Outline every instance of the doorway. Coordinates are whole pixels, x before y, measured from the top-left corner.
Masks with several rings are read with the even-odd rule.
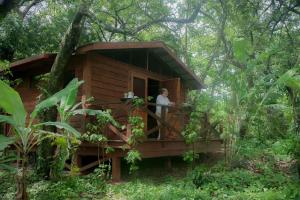
[[[148,99],[148,102],[152,103],[156,103],[156,99],[159,94],[160,85],[160,81],[153,79],[148,78],[148,81],[147,96],[152,98]],[[147,118],[148,118],[147,123],[147,129],[150,130],[155,127],[157,126],[157,121],[152,116],[148,115]],[[150,138],[157,138],[159,132],[157,131],[147,136]],[[156,107],[154,106],[148,106],[148,109],[154,113],[155,113],[156,109]]]
[[[137,77],[133,77],[133,89],[134,95],[144,99],[145,98],[146,84],[146,79],[141,78]]]

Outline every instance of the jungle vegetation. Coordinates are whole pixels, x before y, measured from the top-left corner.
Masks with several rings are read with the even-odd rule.
[[[177,199],[299,199],[300,154],[300,0],[161,0],[110,0],[5,0],[0,2],[0,65],[1,69],[0,96],[0,109],[8,115],[0,115],[0,122],[12,123],[16,137],[11,138],[1,137],[0,182],[0,195],[5,199],[17,198],[24,199]],[[224,156],[214,166],[199,161],[204,155],[194,155],[192,151],[185,154],[184,159],[191,163],[186,166],[188,172],[179,177],[170,174],[158,180],[150,179],[141,175],[132,176],[127,182],[117,185],[112,185],[105,182],[109,166],[101,166],[94,172],[86,176],[79,176],[75,173],[65,179],[60,166],[53,167],[53,157],[49,156],[53,140],[59,144],[60,159],[71,155],[78,141],[82,140],[68,123],[69,113],[60,112],[74,107],[76,102],[69,102],[66,90],[74,91],[79,82],[74,80],[65,88],[61,87],[62,78],[69,58],[78,46],[88,43],[102,41],[163,41],[187,64],[206,86],[202,91],[191,91],[189,101],[194,107],[190,121],[183,134],[189,143],[201,135],[201,120],[205,120],[222,128],[220,136],[226,145]],[[10,63],[16,60],[43,53],[57,53],[54,63],[42,86],[40,104],[37,105],[38,113],[26,113],[19,95],[10,87],[16,85],[19,81],[13,81],[9,69]],[[42,131],[43,138],[36,140],[39,144],[37,166],[31,170],[27,169],[28,150],[34,141],[29,138]],[[6,152],[4,148],[13,143],[22,150],[21,157]],[[101,122],[113,121],[108,113],[96,113],[90,110],[90,114],[99,114]],[[25,122],[26,115],[40,120],[42,124],[35,124],[34,120],[27,126]],[[12,169],[10,164],[16,159],[23,159],[22,165]],[[134,169],[139,158],[138,152],[131,152],[133,157]],[[65,116],[64,121],[57,122],[57,115]],[[142,165],[136,174],[146,169]],[[95,138],[104,143],[106,138]],[[59,132],[54,126],[65,129]]]

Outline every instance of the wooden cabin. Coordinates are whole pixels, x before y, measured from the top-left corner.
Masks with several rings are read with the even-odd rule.
[[[181,109],[181,105],[186,99],[187,91],[201,89],[203,85],[196,75],[182,62],[178,59],[172,51],[162,42],[116,42],[104,43],[100,42],[79,47],[69,62],[67,71],[64,78],[66,84],[75,77],[77,77],[85,82],[80,89],[78,99],[83,96],[90,97],[95,97],[91,107],[95,109],[111,109],[112,114],[119,123],[125,125],[125,129],[119,129],[110,124],[106,129],[105,133],[109,140],[108,145],[116,150],[112,153],[102,155],[101,160],[112,159],[112,174],[114,180],[120,180],[120,158],[124,156],[131,146],[129,145],[123,150],[131,134],[131,128],[127,121],[130,114],[142,116],[145,126],[145,133],[147,137],[143,142],[134,147],[140,151],[143,158],[182,155],[186,150],[193,148],[189,145],[185,144],[180,132],[188,120],[187,116]],[[35,77],[42,74],[49,72],[55,58],[56,54],[43,54],[14,62],[11,66],[14,78],[22,78],[22,83],[15,88],[20,92],[28,112],[32,111],[40,91],[36,87]],[[78,162],[82,172],[99,164],[98,159],[93,160],[92,157],[99,157],[99,144],[83,143],[77,152]],[[155,114],[155,100],[158,94],[160,88],[167,88],[169,92],[169,99],[175,103],[175,107],[169,108],[168,119],[164,116],[158,117]],[[198,152],[216,152],[221,150],[221,140],[200,140],[192,147]],[[145,100],[145,105],[141,108],[132,110],[131,100],[123,97],[131,90],[134,95]],[[81,117],[75,117],[72,121],[72,125],[83,132],[85,131],[85,125],[89,119]],[[157,140],[156,138],[159,128],[161,132],[161,139]],[[148,96],[153,96],[152,100],[148,100]],[[156,122],[160,120],[160,125]]]

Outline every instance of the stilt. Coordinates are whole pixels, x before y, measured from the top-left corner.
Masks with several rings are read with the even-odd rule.
[[[78,168],[79,166],[79,168],[82,167],[82,156],[78,155],[78,153],[76,153],[75,161]]]
[[[172,165],[171,158],[169,157],[167,157],[165,161],[165,168],[169,170],[173,169],[172,168]]]
[[[115,156],[113,157],[112,158],[112,180],[113,182],[117,182],[121,181],[121,168],[120,157]]]

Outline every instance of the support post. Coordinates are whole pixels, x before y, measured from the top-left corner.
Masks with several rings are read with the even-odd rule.
[[[165,133],[166,129],[164,124],[162,124],[162,126],[160,130],[160,139],[163,140],[165,139]],[[162,121],[165,121],[166,119],[166,108],[165,106],[161,106],[161,117]]]
[[[82,167],[82,156],[80,155],[76,152],[75,155],[75,159],[74,160],[76,163],[77,167],[80,167],[78,168]]]
[[[120,182],[121,180],[121,168],[120,157],[115,156],[113,157],[112,158],[112,181],[115,182]]]
[[[169,157],[167,157],[165,161],[165,166],[167,170],[171,170],[172,169],[172,165],[171,158]]]

